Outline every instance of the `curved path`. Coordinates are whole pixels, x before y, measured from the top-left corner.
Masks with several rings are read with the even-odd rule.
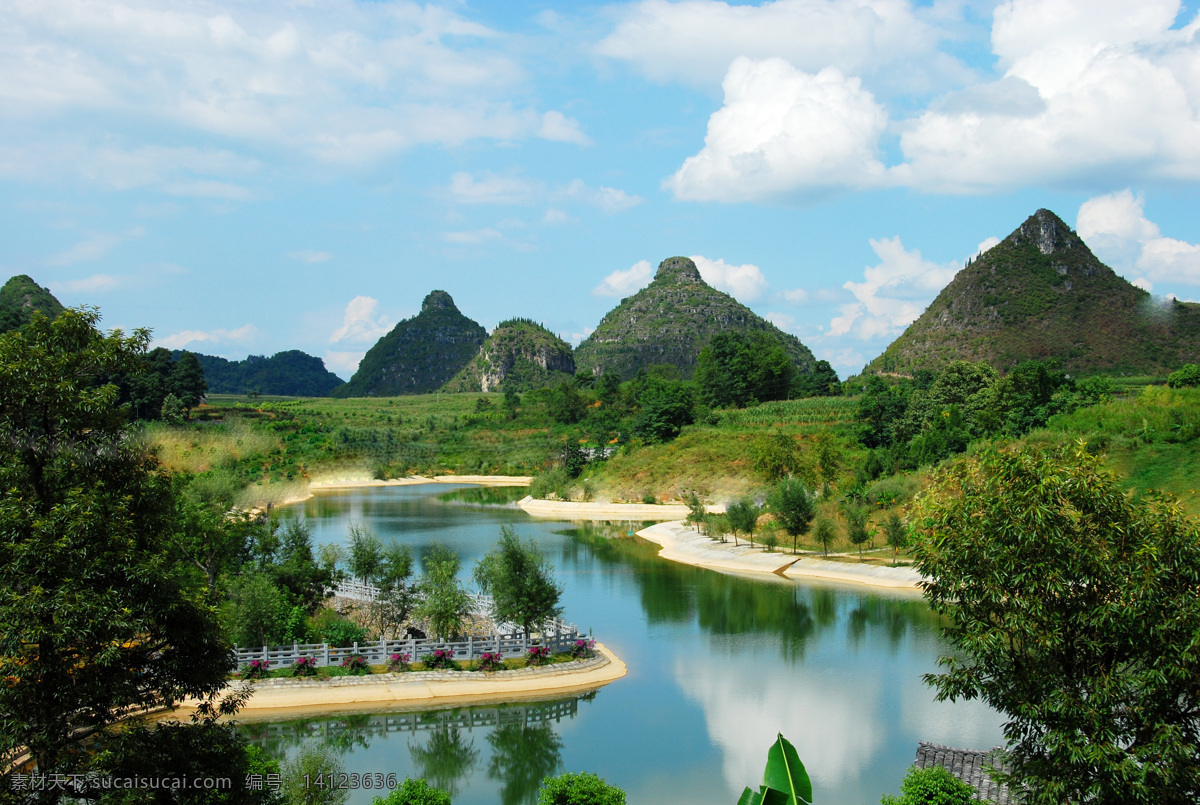
[[[238,715],[268,716],[306,710],[339,710],[395,704],[413,704],[423,707],[451,703],[509,702],[525,698],[582,692],[598,688],[626,675],[626,665],[602,644],[596,643],[597,655],[591,659],[534,668],[525,668],[491,673],[440,671],[410,672],[340,677],[329,679],[271,679],[251,683],[253,693]],[[192,710],[197,702],[188,700],[180,704],[180,710]]]

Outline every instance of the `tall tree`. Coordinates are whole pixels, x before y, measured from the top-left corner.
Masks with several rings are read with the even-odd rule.
[[[930,579],[924,592],[933,609],[949,619],[945,634],[956,651],[939,661],[944,673],[926,676],[941,699],[980,698],[1008,717],[1004,727],[1015,781],[1028,789],[1028,803],[1193,803],[1200,800],[1200,642],[1200,525],[1184,516],[1176,502],[1162,498],[1131,499],[1098,458],[1079,446],[1045,452],[1036,448],[989,450],[938,473],[920,512],[915,548],[919,570]]]
[[[445,641],[461,633],[466,618],[470,611],[471,601],[458,579],[460,561],[457,555],[441,545],[435,545],[423,559],[424,570],[419,585],[421,600],[415,611],[418,616],[427,619],[433,633]]]
[[[695,377],[701,402],[713,407],[741,407],[758,402],[787,398],[796,369],[781,343],[769,333],[757,331],[730,330],[716,334],[698,356]]]
[[[84,754],[74,750],[89,731],[111,724],[129,710],[192,696],[208,697],[219,692],[231,667],[230,655],[202,586],[192,584],[185,570],[167,557],[175,525],[172,482],[156,461],[126,434],[126,411],[117,405],[118,387],[102,380],[137,370],[149,336],[147,332],[101,334],[95,310],[63,312],[54,322],[36,314],[26,326],[0,337],[0,462],[0,642],[0,757],[24,747],[31,751],[42,774],[68,772],[82,764]],[[43,799],[56,802],[61,792],[48,792]]]
[[[746,497],[729,504],[726,511],[726,516],[729,522],[730,527],[734,534],[736,544],[736,536],[739,531],[746,534],[753,547],[754,541],[754,535],[761,510],[757,503],[751,498]]]
[[[502,526],[500,539],[495,549],[478,561],[473,576],[483,592],[491,596],[493,601],[493,618],[497,623],[508,622],[520,625],[528,638],[532,629],[541,626],[562,613],[559,603],[563,588],[555,582],[550,564],[532,540],[523,544],[510,526]]]
[[[797,541],[799,536],[807,531],[817,512],[814,497],[798,478],[783,478],[772,490],[768,498],[768,506],[786,532],[793,538],[793,554],[797,553]]]
[[[172,368],[168,384],[168,390],[178,398],[188,413],[202,402],[207,391],[207,387],[202,366],[194,353],[184,352],[174,364]]]

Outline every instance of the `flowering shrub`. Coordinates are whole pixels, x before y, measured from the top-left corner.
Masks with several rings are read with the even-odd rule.
[[[587,639],[577,639],[573,644],[570,650],[571,656],[576,659],[580,659],[591,658],[594,654],[595,641],[589,638]]]
[[[368,664],[364,656],[355,654],[344,656],[340,666],[352,674],[365,674],[369,672]]]
[[[269,673],[271,664],[269,660],[251,660],[249,664],[243,669],[242,676],[243,679],[262,679],[267,677]]]
[[[410,666],[411,656],[407,653],[394,653],[389,656],[388,666],[388,670],[392,672],[402,671],[406,671],[410,670]]]
[[[427,669],[455,669],[456,667],[453,657],[453,651],[449,649],[436,649],[431,654],[424,656],[423,661]]]
[[[504,658],[500,652],[484,652],[481,656],[479,664],[480,671],[491,672],[505,669]]]
[[[293,676],[311,676],[316,675],[317,669],[316,658],[312,657],[300,657],[292,664]]]
[[[532,666],[539,666],[549,664],[550,660],[550,652],[548,648],[544,646],[534,646],[529,649],[525,657],[527,665]]]

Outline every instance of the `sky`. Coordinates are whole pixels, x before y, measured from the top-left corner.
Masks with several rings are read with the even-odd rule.
[[[107,328],[150,328],[155,344],[232,358],[301,348],[347,379],[365,351],[434,289],[449,291],[461,311],[490,329],[505,318],[531,317],[576,345],[620,299],[649,283],[659,262],[676,254],[694,257],[705,279],[799,338],[844,377],[859,371],[914,320],[968,259],[995,244],[1040,207],[1055,211],[1117,272],[1157,296],[1200,300],[1200,31],[1196,0],[777,0],[755,3],[649,0],[613,3],[497,2],[414,3],[383,0],[4,0],[0,6],[0,278],[27,273],[69,306],[97,306]]]

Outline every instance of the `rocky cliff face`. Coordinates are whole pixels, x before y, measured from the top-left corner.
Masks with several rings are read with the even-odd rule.
[[[575,363],[571,347],[560,338],[540,325],[528,320],[509,320],[500,324],[483,344],[475,358],[464,367],[445,387],[447,391],[477,391],[492,392],[512,390],[520,392],[557,384],[574,376]]]
[[[1055,213],[1042,209],[1033,214],[1002,242],[962,269],[924,312],[885,352],[868,365],[864,371],[909,373],[920,368],[938,370],[955,359],[983,360],[1004,371],[1027,359],[1056,359],[1071,373],[1106,372],[1153,375],[1200,358],[1200,305],[1153,300],[1148,293],[1124,280],[1094,256],[1083,241]]]
[[[810,374],[816,364],[811,352],[795,337],[783,332],[728,295],[710,287],[703,280],[693,261],[685,257],[671,257],[661,263],[650,285],[624,300],[604,317],[593,333],[579,345],[575,353],[577,369],[598,374],[611,369],[627,380],[635,376],[641,368],[655,364],[675,365],[684,377],[692,377],[700,351],[716,333],[731,329],[767,331],[778,338],[800,371]]]
[[[26,275],[18,275],[9,279],[0,289],[0,332],[4,332],[21,326],[31,318],[34,311],[39,311],[50,318],[56,318],[65,308],[51,293],[47,288],[40,287],[32,278]]]
[[[449,294],[436,289],[424,299],[420,313],[412,318],[399,323],[367,352],[351,380],[333,391],[331,396],[342,397],[365,396],[386,396],[427,393],[438,389],[455,375],[476,354],[487,333],[478,323],[460,314]]]

